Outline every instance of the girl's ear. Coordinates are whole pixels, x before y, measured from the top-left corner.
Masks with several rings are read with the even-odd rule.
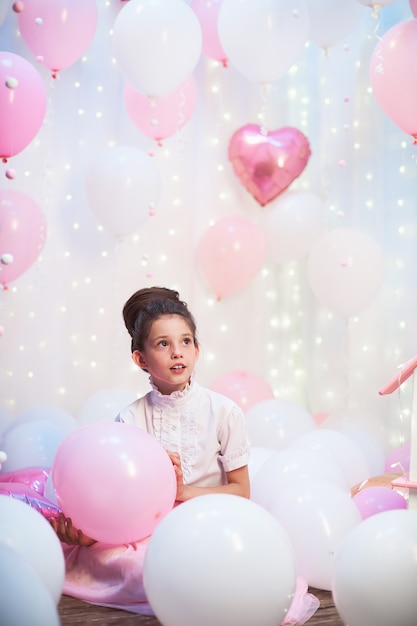
[[[146,365],[145,360],[143,355],[140,351],[136,350],[132,353],[132,358],[134,362],[138,367],[142,369],[146,369]]]

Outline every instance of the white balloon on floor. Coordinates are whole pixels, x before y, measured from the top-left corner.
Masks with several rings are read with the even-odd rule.
[[[298,574],[306,580],[310,586],[329,591],[331,587],[335,556],[346,537],[362,520],[359,510],[347,492],[337,485],[323,480],[297,480],[281,486],[276,490],[274,502],[269,504],[269,509],[286,532],[293,545]]]
[[[183,503],[170,512],[157,526],[149,542],[144,565],[144,586],[149,602],[157,617],[166,626],[196,626],[210,626],[219,622],[224,626],[277,626],[283,619],[290,605],[295,590],[296,576],[293,552],[288,536],[273,516],[261,507],[247,499],[227,494],[211,494],[195,498]]]
[[[251,500],[268,509],[270,503],[274,501],[276,492],[281,485],[289,484],[295,480],[324,480],[337,485],[347,492],[350,492],[348,480],[342,468],[334,461],[326,456],[313,451],[294,448],[277,451],[265,461],[251,481]]]
[[[0,623],[9,626],[21,626],[26,623],[35,626],[59,626],[60,622],[56,606],[47,588],[30,564],[18,553],[7,545],[0,543],[0,577],[2,582],[0,588]]]
[[[330,458],[340,465],[347,477],[351,487],[362,481],[367,479],[371,475],[365,454],[357,444],[346,434],[332,429],[318,428],[318,429],[306,432],[300,435],[290,446],[300,449],[315,451]]]
[[[416,556],[417,542],[417,510],[394,510],[384,512],[366,519],[347,536],[336,557],[332,592],[336,607],[344,623],[350,626],[368,626],[373,623],[382,626],[411,626],[416,623],[417,609],[417,560]]]
[[[62,548],[58,538],[52,528],[43,516],[27,504],[11,497],[4,495],[0,495],[0,547],[6,545],[13,549],[34,569],[57,605],[63,589],[65,570],[65,563]]]

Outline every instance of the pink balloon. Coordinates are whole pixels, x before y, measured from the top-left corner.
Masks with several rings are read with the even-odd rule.
[[[172,463],[167,454],[157,440],[144,431],[132,425],[114,422],[110,423],[99,422],[82,427],[69,434],[61,443],[57,450],[52,468],[52,481],[58,504],[67,516],[71,517],[75,526],[91,537],[108,544],[122,544],[140,540],[150,535],[158,523],[173,507],[176,495],[176,479]]]
[[[275,198],[281,193],[303,172],[311,153],[308,140],[302,132],[293,127],[285,127],[274,131],[264,132],[259,125],[249,124],[237,130],[230,139],[228,156],[235,173],[243,185],[262,207]]]
[[[27,147],[37,134],[45,117],[47,105],[47,98],[45,86],[39,73],[28,61],[18,55],[7,52],[0,52],[0,157],[4,162],[7,158],[17,154]]]
[[[201,26],[203,39],[203,53],[209,57],[219,61],[226,67],[228,64],[228,59],[220,40],[218,33],[218,14],[223,0],[191,0],[190,6],[196,14]]]
[[[162,144],[162,140],[172,136],[184,126],[192,116],[195,109],[197,94],[195,77],[190,76],[185,82],[168,95],[152,99],[135,90],[133,86],[128,83],[125,84],[124,93],[124,100],[127,111],[135,125],[147,136]]]
[[[22,502],[29,505],[43,515],[47,519],[59,517],[60,509],[46,498],[30,488],[28,485],[22,483],[4,482],[0,482],[0,496],[1,495],[9,496]],[[3,477],[0,473],[0,481],[1,481]]]
[[[385,472],[390,473],[405,473],[409,471],[410,467],[410,443],[406,443],[395,448],[388,453],[385,460]]]
[[[245,411],[257,403],[273,398],[273,390],[266,380],[254,373],[243,370],[239,370],[226,373],[217,378],[211,385],[211,389],[230,398]]]
[[[417,17],[417,0],[409,0],[410,6],[410,8],[414,17]]]
[[[403,496],[389,487],[375,486],[358,491],[352,498],[356,505],[357,505],[363,520],[375,514],[390,510],[407,508],[407,502]]]
[[[33,199],[21,191],[11,190],[0,190],[0,221],[1,225],[0,234],[0,258],[6,254],[12,255],[13,261],[9,264],[0,264],[0,284],[6,285],[20,277],[37,259],[44,245],[46,236],[46,220],[40,208]]]
[[[370,69],[370,76],[373,92],[377,101],[386,114],[401,130],[414,137],[417,144],[417,113],[416,109],[417,93],[417,73],[414,68],[417,55],[417,19],[412,19],[398,24],[387,31],[377,43],[371,56]]]
[[[0,482],[5,483],[17,483],[24,484],[33,491],[43,495],[46,482],[50,472],[50,468],[46,467],[26,467],[12,472],[0,473]]]
[[[236,293],[246,286],[256,275],[260,270],[265,260],[267,247],[265,236],[262,230],[253,222],[241,216],[231,216],[220,219],[204,233],[197,250],[199,264],[218,300],[226,296]]]
[[[96,30],[98,13],[95,0],[37,0],[32,0],[29,2],[25,2],[23,11],[18,14],[18,22],[22,37],[38,61],[42,63],[53,72],[53,77],[59,71],[68,67],[78,60],[85,51],[93,39]]]

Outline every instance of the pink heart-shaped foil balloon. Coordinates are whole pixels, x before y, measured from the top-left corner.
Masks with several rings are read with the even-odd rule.
[[[244,187],[248,190],[262,207],[275,198],[287,188],[303,171],[311,154],[309,143],[304,134],[296,128],[286,127],[274,131],[264,132],[259,125],[249,124],[237,130],[230,139],[228,156],[234,170]]]

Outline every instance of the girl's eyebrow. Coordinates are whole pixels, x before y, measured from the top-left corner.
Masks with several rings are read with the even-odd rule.
[[[167,335],[163,335],[159,336],[154,337],[154,341],[160,340],[165,339],[163,340],[169,339],[169,336]],[[181,338],[185,338],[192,337],[192,333],[185,333],[181,335]]]

